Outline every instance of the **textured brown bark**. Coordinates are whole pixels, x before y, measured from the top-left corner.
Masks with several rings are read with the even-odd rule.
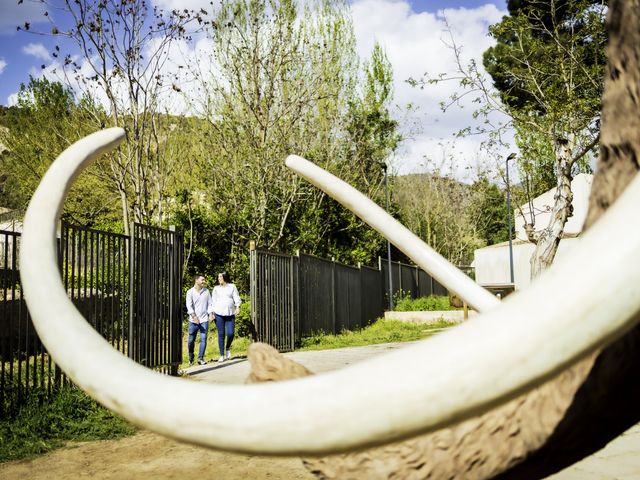
[[[567,220],[572,214],[573,193],[571,189],[571,171],[573,163],[572,154],[572,149],[564,139],[556,139],[554,147],[558,171],[556,191],[554,197],[554,205],[548,226],[535,234],[535,248],[530,261],[531,267],[531,279],[535,278],[553,263]],[[527,232],[530,238],[533,233]]]
[[[491,478],[527,480],[546,477],[594,452],[640,420],[640,325],[605,349],[592,355],[535,390],[481,416],[441,430],[409,440],[354,453],[304,460],[306,467],[320,478],[331,479],[470,479]],[[640,0],[611,0],[609,16],[609,61],[603,103],[600,159],[593,186],[586,226],[592,225],[620,194],[640,168],[640,38]],[[308,373],[293,367],[274,350],[253,345],[249,353],[254,379],[295,378]],[[254,348],[262,354],[253,355]],[[595,262],[599,253],[594,251]],[[611,244],[615,249],[615,236]]]
[[[636,0],[616,0],[611,2],[609,18],[609,32],[608,61],[603,99],[600,157],[593,183],[588,214],[585,225],[590,227],[624,190],[640,168],[640,11],[640,2]]]

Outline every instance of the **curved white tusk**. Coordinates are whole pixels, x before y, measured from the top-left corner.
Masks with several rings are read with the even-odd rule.
[[[71,146],[52,165],[34,195],[25,218],[21,252],[21,275],[26,299],[36,330],[52,356],[73,381],[103,404],[137,424],[178,439],[234,451],[277,454],[326,453],[382,443],[438,428],[476,415],[540,382],[632,327],[632,316],[640,310],[640,270],[628,259],[640,258],[640,223],[627,221],[634,217],[640,197],[640,179],[634,180],[618,201],[561,261],[524,292],[509,298],[487,314],[428,341],[337,371],[293,381],[248,386],[214,385],[163,376],[134,363],[114,349],[94,331],[68,299],[58,271],[55,238],[58,211],[74,176],[97,154],[117,144],[124,134],[117,128],[93,134]],[[608,239],[616,238],[615,249]]]
[[[388,239],[398,248],[413,260],[416,264],[429,273],[439,282],[450,290],[454,292],[479,312],[484,312],[498,305],[500,301],[485,289],[477,284],[375,203],[350,185],[321,168],[301,157],[294,155],[289,155],[285,162],[288,167],[339,202]]]

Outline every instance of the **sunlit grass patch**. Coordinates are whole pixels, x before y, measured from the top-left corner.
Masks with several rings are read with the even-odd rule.
[[[319,333],[305,337],[301,341],[300,347],[296,350],[315,350],[350,347],[386,343],[413,341],[423,339],[456,324],[444,321],[439,321],[432,324],[421,324],[409,323],[393,320],[380,319],[370,325],[357,331],[344,331],[337,335]]]

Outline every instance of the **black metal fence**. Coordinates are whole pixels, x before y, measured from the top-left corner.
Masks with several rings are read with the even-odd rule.
[[[181,303],[183,247],[182,237],[176,232],[133,224],[133,242],[129,236],[85,228],[62,222],[58,250],[62,280],[71,300],[91,325],[115,348],[139,363],[166,373],[175,374],[181,361]],[[48,393],[67,380],[48,354],[37,336],[23,298],[19,277],[19,263],[20,233],[0,231],[0,414],[22,403],[33,391]]]
[[[1,296],[0,311],[0,416],[4,415],[6,410],[23,401],[31,390],[50,391],[54,382],[59,383],[62,377],[46,353],[36,333],[25,304],[20,285],[18,260],[20,249],[20,233],[0,231],[0,292]]]
[[[95,230],[62,222],[61,227],[59,258],[63,283],[72,302],[94,328],[118,350],[126,354],[127,350],[129,334],[128,322],[130,305],[130,237],[123,235]]]
[[[431,295],[437,295],[444,296],[448,295],[448,290],[434,279],[431,275],[418,267],[399,262],[391,261],[391,265],[392,279],[391,279],[393,295],[395,299],[399,296],[409,296],[412,298],[418,298]],[[384,291],[387,298],[387,306],[388,304],[389,280],[389,262],[379,257],[379,270],[382,271],[384,284]]]
[[[378,269],[364,266],[354,267],[304,254],[292,256],[260,250],[252,250],[250,256],[250,288],[252,307],[252,319],[259,340],[268,343],[282,351],[292,350],[301,337],[317,332],[336,334],[344,330],[356,330],[383,316],[388,300],[388,263],[380,261]],[[395,296],[400,290],[414,298],[433,294],[446,296],[447,290],[425,272],[416,267],[391,261],[393,291]]]

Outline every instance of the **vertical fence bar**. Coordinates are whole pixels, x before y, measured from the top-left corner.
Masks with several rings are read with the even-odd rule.
[[[135,271],[136,266],[135,261],[136,256],[135,247],[136,239],[135,224],[132,223],[130,229],[131,234],[130,239],[130,247],[128,263],[129,269],[129,323],[127,343],[128,347],[128,355],[131,359],[136,360],[135,355],[135,350],[134,346],[135,342],[134,325],[134,293]]]
[[[0,331],[0,340],[1,338],[0,348],[0,414],[5,417],[9,401],[6,396],[8,375],[6,367],[8,362],[10,365],[9,345],[12,323],[8,313],[8,309],[9,300],[7,297],[7,282],[8,250],[9,232],[2,232],[3,237],[2,250],[2,274],[1,278],[2,284],[0,287],[2,291],[2,317],[6,323],[4,328],[5,336]],[[11,299],[11,304],[13,304],[13,299]]]
[[[22,383],[22,364],[20,348],[21,347],[22,327],[22,300],[17,304],[18,310],[18,324],[16,353],[15,357],[17,361],[17,378],[18,382],[17,395],[18,402],[21,402],[24,392],[24,387]],[[11,298],[16,300],[16,291],[15,286],[16,278],[15,274],[16,268],[16,258],[17,252],[16,243],[15,239],[12,243],[11,256]]]

